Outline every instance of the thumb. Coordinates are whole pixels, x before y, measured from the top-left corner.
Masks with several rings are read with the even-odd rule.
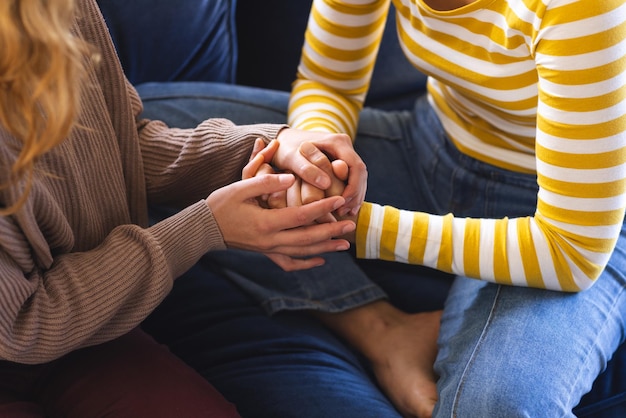
[[[331,163],[333,174],[340,180],[344,181],[348,180],[349,170],[349,168],[346,162],[342,160],[338,159],[335,160],[331,162]]]
[[[270,195],[274,193],[287,190],[295,181],[295,176],[292,174],[280,173],[282,174],[264,174],[240,181],[238,188],[243,199],[255,198],[264,195]]]

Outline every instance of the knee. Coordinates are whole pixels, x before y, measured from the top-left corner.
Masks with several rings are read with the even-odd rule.
[[[239,417],[235,406],[224,398],[209,382],[193,369],[171,353],[165,346],[154,344],[152,339],[148,340],[144,339],[142,350],[126,351],[124,372],[117,371],[114,376],[110,376],[111,383],[117,382],[117,390],[108,389],[109,394],[114,395],[118,401],[111,405],[115,410],[110,412],[109,416],[148,417],[219,417],[232,418]]]
[[[136,330],[114,341],[76,352],[66,357],[57,367],[58,371],[50,375],[41,394],[41,402],[51,415],[69,417],[104,416],[127,417],[228,417],[239,417],[235,407],[229,402],[207,381],[194,370],[172,354],[167,348],[158,344],[148,336]]]
[[[175,381],[165,382],[160,380],[137,387],[119,394],[115,402],[104,407],[102,416],[131,417],[148,417],[161,418],[178,417],[239,418],[240,416],[235,406],[224,398],[218,391],[206,382],[190,382],[181,384],[181,381]]]
[[[440,383],[439,401],[433,415],[437,417],[443,416],[476,417],[490,417],[505,416],[510,418],[525,417],[554,416],[570,416],[573,407],[565,405],[566,400],[562,399],[546,378],[529,378],[516,375],[513,371],[507,373],[489,375],[485,373],[479,378],[466,376],[458,382],[448,387],[444,384]]]

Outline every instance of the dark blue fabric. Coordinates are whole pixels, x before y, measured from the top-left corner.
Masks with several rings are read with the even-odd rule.
[[[235,83],[238,50],[237,45],[235,22],[236,0],[151,0],[147,1],[125,0],[97,0],[107,23],[123,67],[128,78],[134,84],[153,81],[215,81],[229,83]]]
[[[295,80],[307,23],[312,0],[267,0],[263,1],[251,0],[238,0],[237,11],[237,33],[239,45],[239,59],[237,73],[237,84],[287,91],[291,90],[291,84]],[[368,106],[384,109],[410,109],[416,98],[422,94],[425,88],[426,76],[414,68],[404,56],[397,39],[395,16],[395,8],[391,5],[371,84],[366,101]]]
[[[210,254],[176,282],[173,292],[143,325],[146,330],[202,374],[230,401],[235,403],[243,418],[326,418],[348,417],[371,418],[399,418],[400,416],[374,383],[366,363],[319,323],[308,316],[290,312],[268,317],[258,304],[224,276]],[[591,392],[585,396],[574,412],[580,418],[622,418],[626,416],[626,391],[624,387],[626,349],[623,344],[616,353],[607,370],[598,377]],[[383,279],[381,283],[398,306],[416,306],[410,293],[419,291],[415,285],[409,293],[406,289],[386,287]],[[403,275],[410,272],[398,271],[409,267],[374,261],[369,264],[380,264],[380,270],[386,273]],[[415,278],[407,276],[406,283],[416,283]]]
[[[268,0],[261,2],[251,0],[97,0],[107,23],[127,77],[135,85],[147,82],[180,81],[214,81],[288,91],[295,78],[312,0],[285,1],[281,0]],[[410,109],[416,97],[424,92],[426,77],[410,65],[401,52],[396,33],[395,9],[391,6],[366,103],[370,106],[385,109]]]
[[[144,324],[146,329],[204,375],[230,400],[235,402],[244,417],[301,418],[340,417],[398,417],[397,413],[375,386],[365,363],[320,324],[305,315],[290,312],[268,317],[260,305],[225,276],[217,253],[210,253],[192,270],[176,281],[171,295]],[[252,114],[266,121],[283,122],[288,93],[210,83],[151,83],[137,87],[145,103],[145,116],[164,119],[173,126],[192,126],[205,116],[228,117],[239,123],[251,122]],[[359,264],[385,291],[396,306],[409,311],[428,310],[439,308],[444,300],[434,296],[445,294],[447,283],[444,278],[427,283],[415,279],[416,266],[362,259]],[[607,368],[595,381],[592,391],[585,396],[574,412],[581,418],[616,418],[626,416],[626,345],[622,344],[614,355]],[[167,215],[154,213],[157,218]]]

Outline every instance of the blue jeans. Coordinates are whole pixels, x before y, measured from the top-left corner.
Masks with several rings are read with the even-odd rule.
[[[243,417],[399,417],[397,412],[376,386],[364,360],[316,322],[300,311],[315,309],[331,312],[346,310],[383,297],[405,311],[416,312],[444,308],[437,361],[439,399],[434,417],[564,417],[569,416],[618,417],[626,411],[623,369],[626,304],[626,253],[626,229],[604,274],[589,291],[571,294],[496,285],[460,277],[453,277],[425,268],[378,261],[355,260],[349,253],[329,255],[325,268],[287,274],[261,256],[239,251],[211,252],[190,272],[177,281],[169,298],[146,322],[144,327],[210,380],[231,401],[237,405]],[[389,112],[365,109],[354,146],[369,167],[368,200],[407,209],[478,217],[525,216],[534,213],[537,189],[534,177],[500,170],[460,154],[449,142],[425,99],[418,100],[413,111]],[[206,117],[226,117],[237,123],[284,122],[287,94],[240,87],[205,84],[140,85],[147,115],[180,127],[193,126]],[[617,349],[616,357],[606,366]]]

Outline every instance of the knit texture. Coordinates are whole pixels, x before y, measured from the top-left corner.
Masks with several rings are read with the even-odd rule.
[[[67,140],[38,161],[33,188],[25,206],[15,215],[0,218],[0,358],[21,363],[39,363],[49,361],[73,350],[113,339],[137,326],[167,295],[176,279],[208,251],[226,248],[219,228],[204,199],[215,189],[240,179],[242,169],[249,157],[255,138],[261,137],[268,141],[274,138],[283,125],[261,125],[237,126],[224,119],[209,119],[194,129],[169,128],[161,122],[141,120],[141,100],[125,78],[100,12],[92,0],[85,0],[80,3],[75,31],[98,49],[102,59],[90,71],[79,122]],[[0,182],[6,182],[19,150],[19,142],[0,127]],[[148,226],[148,203],[168,204],[183,208],[180,212],[152,226]],[[19,196],[20,190],[17,186],[0,192],[0,204],[8,206]]]

